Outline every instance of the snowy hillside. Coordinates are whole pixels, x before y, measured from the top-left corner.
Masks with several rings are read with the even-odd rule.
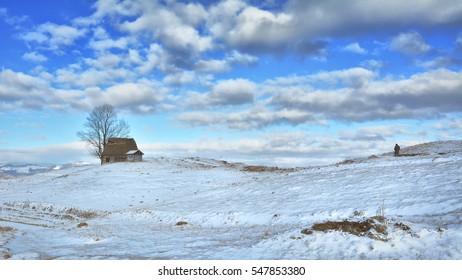
[[[387,154],[349,161],[327,166],[292,169],[260,168],[210,159],[190,158],[185,159],[157,158],[140,163],[122,163],[102,166],[88,165],[57,169],[28,176],[0,178],[0,255],[5,259],[462,259],[462,140],[430,143],[401,149],[414,156],[393,157]]]

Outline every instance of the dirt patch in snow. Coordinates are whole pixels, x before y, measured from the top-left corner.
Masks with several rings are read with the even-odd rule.
[[[411,228],[407,225],[400,222],[395,222],[387,220],[382,216],[375,216],[361,221],[344,220],[342,221],[326,221],[321,223],[317,223],[313,224],[311,228],[303,229],[300,233],[307,235],[313,234],[315,230],[316,231],[321,232],[338,231],[359,236],[364,236],[376,240],[383,241],[385,242],[389,240],[388,235],[389,225],[392,225],[394,229],[402,230],[413,235],[411,236],[418,237],[417,235],[413,234]]]
[[[247,165],[249,166],[244,166],[242,170],[246,172],[294,172],[298,170],[297,168],[282,168],[266,166],[259,166]]]
[[[0,233],[12,232],[14,229],[11,227],[4,227],[0,226]]]

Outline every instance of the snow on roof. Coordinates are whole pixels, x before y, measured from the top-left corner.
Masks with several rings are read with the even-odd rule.
[[[133,155],[137,153],[137,152],[141,152],[139,153],[144,154],[139,150],[131,150],[127,152],[126,155]]]

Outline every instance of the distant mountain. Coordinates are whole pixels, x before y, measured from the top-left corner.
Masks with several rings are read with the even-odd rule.
[[[0,164],[0,178],[16,177],[23,176],[28,176],[33,175],[39,173],[43,173],[56,170],[65,169],[77,166],[87,165],[87,163],[81,162],[77,162],[75,163],[71,163],[59,165],[53,164],[34,164],[14,163],[10,163]]]

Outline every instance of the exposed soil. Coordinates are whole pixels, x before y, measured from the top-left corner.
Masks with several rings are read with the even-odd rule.
[[[306,235],[310,235],[314,233],[314,231],[323,232],[335,231],[339,231],[358,236],[365,236],[372,239],[383,241],[388,241],[387,234],[388,236],[388,221],[382,216],[376,216],[360,221],[352,221],[348,220],[338,221],[329,221],[318,223],[313,224],[311,228],[304,229],[300,232]],[[416,237],[412,232],[410,227],[400,222],[401,223],[394,223],[393,225],[395,229],[399,229],[403,231],[407,232]]]
[[[297,168],[282,168],[266,166],[257,166],[247,165],[249,166],[244,166],[243,171],[248,172],[293,172],[297,171]]]

